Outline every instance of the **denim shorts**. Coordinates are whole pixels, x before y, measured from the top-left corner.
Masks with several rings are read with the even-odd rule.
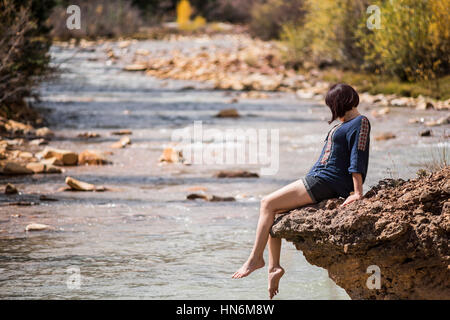
[[[340,197],[335,190],[331,187],[331,183],[321,178],[310,175],[303,177],[302,180],[308,193],[314,202],[316,203],[326,199],[337,198]]]

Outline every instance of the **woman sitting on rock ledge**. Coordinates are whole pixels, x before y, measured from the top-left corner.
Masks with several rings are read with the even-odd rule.
[[[358,112],[359,97],[357,93],[351,86],[344,84],[335,84],[329,89],[325,100],[332,113],[331,123],[338,118],[341,123],[336,125],[328,132],[323,149],[318,160],[306,176],[270,194],[262,199],[254,246],[248,259],[238,271],[233,274],[232,278],[242,278],[265,265],[263,254],[267,241],[269,245],[269,262],[268,287],[270,300],[278,293],[278,284],[285,271],[280,264],[281,239],[271,237],[269,233],[276,214],[284,212],[327,199],[341,197],[346,198],[343,206],[362,198],[363,192],[363,184],[365,180],[368,166],[370,136],[370,124],[367,118]]]

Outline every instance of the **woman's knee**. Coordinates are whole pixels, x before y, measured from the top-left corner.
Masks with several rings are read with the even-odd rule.
[[[273,208],[273,202],[269,196],[264,196],[261,200],[261,207],[260,205],[261,210],[261,214],[274,214],[275,212],[275,208]]]

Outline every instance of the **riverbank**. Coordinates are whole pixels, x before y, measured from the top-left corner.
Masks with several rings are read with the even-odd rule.
[[[363,200],[351,204],[344,208],[339,207],[342,201],[338,200],[327,200],[315,205],[296,210],[277,218],[272,229],[272,235],[284,238],[293,243],[297,249],[301,251],[310,263],[327,269],[330,277],[349,294],[352,299],[439,299],[446,300],[450,299],[450,271],[448,267],[450,260],[449,242],[450,226],[450,167],[448,166],[436,172],[422,177],[405,181],[401,179],[384,179],[366,193]],[[379,280],[374,280],[378,274]]]
[[[282,58],[283,43],[272,41],[263,41],[250,37],[247,33],[189,36],[172,34],[166,39],[170,41],[215,42],[220,43],[221,39],[232,38],[236,45],[230,48],[221,46],[193,48],[195,50],[176,50],[165,52],[161,55],[149,55],[149,52],[141,50],[130,52],[133,56],[130,63],[123,68],[128,71],[144,71],[150,75],[165,79],[172,79],[193,80],[213,83],[216,89],[242,91],[296,92],[301,98],[313,98],[321,100],[332,82],[339,81],[349,82],[362,92],[362,101],[379,106],[404,106],[422,109],[450,110],[450,98],[444,94],[439,101],[435,97],[441,94],[432,90],[438,83],[431,81],[427,83],[402,83],[393,79],[381,78],[374,75],[357,74],[340,70],[312,69],[301,71],[296,71],[286,66]],[[444,93],[450,82],[447,78],[443,78],[440,85]],[[111,58],[119,63],[123,63],[121,54],[114,55],[109,51]],[[127,47],[131,42],[124,41],[122,46]]]

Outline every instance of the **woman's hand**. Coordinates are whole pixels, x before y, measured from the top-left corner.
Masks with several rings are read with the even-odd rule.
[[[341,206],[342,207],[347,205],[355,201],[362,199],[362,194],[356,193],[353,194],[348,197],[347,198]]]

